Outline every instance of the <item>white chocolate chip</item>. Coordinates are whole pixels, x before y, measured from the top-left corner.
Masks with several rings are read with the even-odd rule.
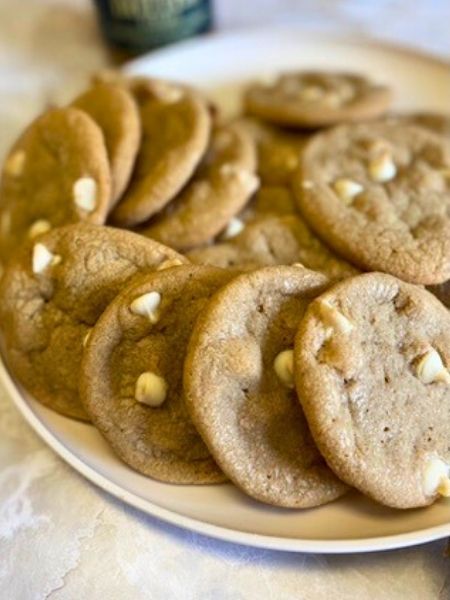
[[[158,407],[162,405],[166,398],[167,392],[167,384],[165,379],[151,372],[144,372],[137,379],[135,390],[135,399],[139,402],[152,407]]]
[[[53,266],[57,264],[61,261],[61,257],[59,255],[55,255],[51,252],[41,243],[36,243],[33,249],[32,264],[32,269],[34,274],[40,274],[50,266]]]
[[[372,180],[377,182],[382,183],[392,180],[397,174],[397,168],[389,151],[384,151],[369,161],[369,173]]]
[[[446,497],[450,497],[450,466],[438,457],[432,457],[427,464],[424,473],[424,483],[423,483],[425,494],[428,496],[434,496],[437,494]]]
[[[97,183],[92,177],[82,177],[75,182],[73,186],[73,198],[76,205],[81,209],[87,212],[91,212],[95,210],[97,202]]]
[[[133,314],[146,317],[153,324],[157,322],[160,316],[158,311],[161,301],[161,296],[159,292],[151,291],[140,296],[134,299],[130,305],[130,309]]]
[[[294,388],[294,369],[293,362],[294,364],[293,350],[289,349],[281,352],[277,355],[274,361],[273,366],[276,373],[278,377],[283,383],[285,385],[290,388]]]
[[[7,159],[4,166],[4,171],[6,175],[13,177],[19,177],[23,172],[25,164],[26,155],[23,150],[18,150],[10,155]]]
[[[184,264],[181,259],[175,258],[171,258],[173,259],[168,259],[164,261],[158,266],[156,270],[159,271],[174,267],[180,266]]]
[[[83,347],[86,347],[87,344],[91,335],[92,331],[92,329],[89,329],[83,338],[82,343]]]
[[[314,183],[312,181],[308,180],[305,180],[301,182],[301,185],[303,189],[311,189],[314,187]]]
[[[428,384],[436,382],[440,382],[450,384],[450,374],[443,362],[439,353],[433,348],[432,348],[422,356],[416,363],[416,373],[418,377],[423,383]]]
[[[230,220],[227,226],[220,236],[222,240],[227,240],[237,236],[238,234],[242,232],[245,226],[243,222],[238,218],[235,217]]]
[[[34,238],[44,233],[48,232],[51,228],[50,222],[44,219],[39,219],[32,224],[28,230],[28,235],[30,238]]]
[[[346,178],[340,178],[335,181],[333,185],[336,192],[339,197],[345,204],[349,205],[357,195],[361,193],[364,189],[362,185],[350,179]]]
[[[327,336],[331,335],[336,331],[342,334],[347,334],[351,332],[354,327],[351,321],[338,310],[327,300],[321,300],[317,302],[320,313],[322,319],[328,327]]]

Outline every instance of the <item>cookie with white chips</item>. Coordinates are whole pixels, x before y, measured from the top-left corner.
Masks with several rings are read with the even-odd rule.
[[[392,94],[388,87],[373,83],[363,76],[352,73],[317,71],[295,71],[282,74],[271,84],[255,84],[249,87],[244,98],[245,107],[248,113],[267,121],[279,125],[312,129],[349,121],[362,121],[378,117],[385,113],[391,102]]]
[[[295,341],[294,370],[299,397],[313,436],[328,464],[340,478],[381,503],[398,508],[409,508],[429,505],[441,496],[450,497],[450,313],[431,293],[383,273],[371,273],[350,278],[337,284],[311,303],[301,324]]]
[[[230,220],[242,210],[259,185],[259,180],[255,174],[256,162],[256,152],[255,143],[245,128],[237,122],[214,129],[208,152],[191,180],[175,200],[168,205],[167,209],[158,215],[145,226],[140,229],[141,233],[181,251],[189,249],[209,242],[227,226]]]
[[[0,190],[0,260],[5,263],[21,243],[61,225],[83,221],[98,224],[105,223],[111,195],[111,174],[103,135],[97,124],[84,112],[76,108],[51,109],[35,120],[19,138],[10,151],[3,166]]]
[[[84,420],[89,419],[79,399],[78,386],[83,348],[91,329],[104,309],[126,283],[139,273],[155,270],[162,265],[171,266],[175,263],[180,264],[187,261],[171,249],[131,232],[85,224],[77,224],[55,229],[26,244],[10,263],[0,284],[0,316],[7,362],[20,383],[41,403],[64,415]]]
[[[185,405],[182,378],[184,359],[189,338],[197,316],[202,312],[210,297],[215,291],[230,280],[232,273],[218,268],[193,265],[185,265],[146,275],[125,288],[108,307],[95,326],[87,344],[82,366],[81,396],[84,404],[94,423],[120,457],[137,471],[160,480],[173,483],[200,484],[221,482],[227,479],[212,458],[206,446],[195,429]]]
[[[293,368],[293,345],[297,328],[309,302],[326,288],[328,281],[325,276],[300,267],[275,266],[239,275],[216,293],[198,319],[192,335],[185,364],[184,379],[187,406],[194,422],[217,462],[230,479],[247,494],[259,500],[273,505],[295,508],[318,506],[341,496],[348,489],[329,469],[314,444],[294,389]]]
[[[294,189],[302,214],[313,230],[337,253],[362,269],[386,272],[413,283],[438,284],[450,279],[450,140],[421,127],[404,123],[387,121],[350,125],[343,125],[317,135],[309,142],[302,155],[300,168],[294,180]]]

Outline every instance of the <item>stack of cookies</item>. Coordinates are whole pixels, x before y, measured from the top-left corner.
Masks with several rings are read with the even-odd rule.
[[[400,508],[425,506],[450,493],[450,314],[448,310],[450,267],[450,117],[434,114],[386,114],[391,102],[391,90],[351,73],[301,72],[283,74],[270,84],[250,84],[243,95],[244,114],[227,122],[197,89],[159,79],[101,76],[68,107],[51,109],[34,121],[15,143],[4,164],[0,189],[0,316],[5,360],[20,383],[41,403],[65,416],[92,422],[123,461],[145,475],[173,484],[213,484],[229,480],[255,500],[282,507],[307,508],[333,501],[353,487],[384,505]]]

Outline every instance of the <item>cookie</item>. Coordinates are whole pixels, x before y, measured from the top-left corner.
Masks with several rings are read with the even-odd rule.
[[[93,421],[120,457],[134,469],[159,480],[173,483],[196,484],[217,483],[226,479],[215,463],[193,424],[185,407],[182,380],[183,366],[187,345],[195,320],[213,293],[231,279],[231,273],[220,269],[195,265],[186,265],[146,275],[135,284],[126,287],[108,307],[93,329],[87,345],[82,366],[81,394],[85,406]]]
[[[321,127],[349,121],[361,121],[376,118],[385,113],[391,102],[391,91],[385,86],[373,84],[364,77],[357,74],[328,72],[302,71],[283,74],[272,84],[256,84],[249,87],[244,97],[244,105],[247,112],[264,120],[284,126],[311,128]]]
[[[254,143],[244,128],[238,124],[231,124],[217,128],[214,132],[208,153],[193,178],[177,198],[168,206],[166,211],[156,217],[148,226],[141,229],[141,233],[179,250],[185,250],[207,243],[213,238],[227,225],[231,218],[241,210],[258,187],[259,182],[254,173],[256,165],[256,155]]]
[[[450,315],[443,305],[427,291],[386,274],[369,273],[342,281],[311,303],[301,324],[295,341],[294,368],[300,399],[316,443],[330,466],[340,478],[381,503],[398,508],[411,508],[431,504],[439,495],[450,496]]]
[[[316,506],[333,500],[343,494],[347,488],[329,470],[313,442],[293,387],[292,352],[295,333],[308,303],[326,287],[328,281],[324,276],[299,267],[271,267],[242,275],[233,280],[215,294],[195,325],[189,346],[184,371],[185,399],[193,421],[220,467],[236,485],[253,498],[278,506],[301,508]]]
[[[419,125],[439,134],[450,137],[450,115],[446,114],[427,112],[422,112],[406,116],[405,119],[409,122]]]
[[[4,263],[22,242],[60,225],[81,221],[102,224],[106,218],[111,193],[110,172],[107,154],[101,130],[87,114],[75,108],[52,109],[35,120],[15,143],[4,163],[0,188],[0,258]]]
[[[142,140],[130,186],[121,200],[112,213],[110,221],[121,226],[131,226],[145,221],[164,207],[168,202],[174,198],[189,179],[206,151],[210,133],[211,120],[207,105],[199,95],[191,90],[156,80],[146,80],[139,85],[132,86],[139,105],[142,128]]]
[[[363,269],[387,272],[410,282],[425,284],[438,284],[450,278],[450,140],[414,125],[387,122],[341,126],[319,134],[308,144],[303,153],[301,167],[294,181],[294,188],[302,214],[319,236],[339,254]]]
[[[311,134],[295,131],[287,131],[259,120],[247,117],[239,121],[247,130],[253,138],[257,148],[257,173],[263,185],[272,186],[289,186],[291,178],[298,167],[301,153]]]
[[[242,270],[254,269],[263,266],[282,264],[302,263],[305,267],[325,273],[332,279],[340,279],[357,273],[356,269],[345,261],[335,256],[313,233],[299,216],[288,215],[281,217],[270,217],[262,218],[246,225],[242,224],[243,228],[242,232],[228,241],[211,246],[191,251],[188,255],[189,259],[196,263],[208,264],[226,268],[237,267]]]
[[[262,185],[257,191],[249,209],[254,216],[262,216],[273,215],[282,216],[296,214],[298,211],[295,198],[290,188],[282,185]]]
[[[185,260],[174,251],[159,244],[130,232],[86,224],[77,224],[55,229],[25,246],[11,262],[0,284],[0,315],[5,341],[7,359],[12,371],[27,391],[43,404],[62,414],[79,419],[88,419],[79,399],[78,387],[83,344],[92,327],[108,304],[131,278],[142,271],[153,270],[167,260],[179,263]]]
[[[111,207],[115,205],[123,193],[129,181],[139,147],[141,132],[141,126],[139,114],[136,103],[130,93],[122,86],[106,83],[98,83],[74,100],[72,105],[84,111],[97,123],[103,133],[111,170],[112,187],[111,202]]]

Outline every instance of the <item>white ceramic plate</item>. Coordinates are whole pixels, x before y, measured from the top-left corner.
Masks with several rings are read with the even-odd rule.
[[[441,501],[429,508],[402,512],[385,508],[353,493],[338,501],[321,508],[303,511],[277,509],[252,501],[231,485],[201,486],[174,486],[160,483],[137,474],[116,458],[103,439],[93,427],[67,419],[48,410],[31,399],[12,379],[4,367],[0,365],[0,379],[24,417],[46,443],[71,465],[90,480],[124,501],[166,521],[221,539],[262,547],[292,551],[341,553],[389,549],[417,544],[450,535],[450,501]],[[277,70],[302,67],[336,68],[363,71],[377,80],[389,83],[396,91],[396,108],[449,110],[450,104],[450,67],[443,62],[406,50],[359,41],[343,41],[315,35],[308,35],[298,30],[274,29],[213,36],[190,42],[141,58],[128,66],[128,73],[158,75],[193,83],[207,89],[220,106],[231,112],[237,105],[239,84],[247,79],[269,75]]]

